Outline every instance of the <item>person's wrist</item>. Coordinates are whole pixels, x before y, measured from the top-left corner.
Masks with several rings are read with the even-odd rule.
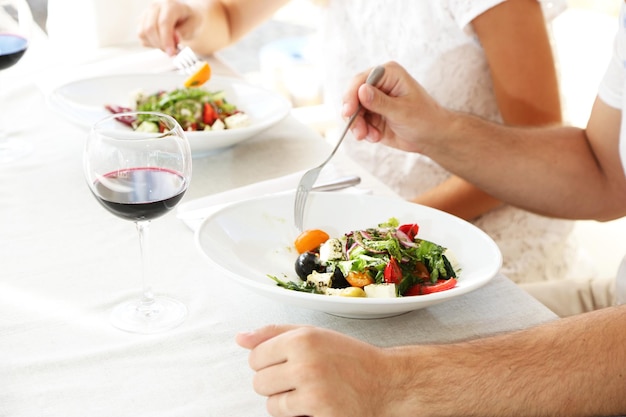
[[[441,415],[441,410],[438,405],[438,400],[442,395],[443,388],[435,377],[439,371],[437,367],[438,355],[436,348],[427,346],[410,346],[389,348],[385,350],[385,357],[386,393],[384,414],[389,417],[402,417],[410,415],[432,416]]]

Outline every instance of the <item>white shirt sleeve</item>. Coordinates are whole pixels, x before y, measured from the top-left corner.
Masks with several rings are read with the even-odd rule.
[[[472,1],[462,0],[447,0],[448,7],[459,27],[470,34],[474,34],[470,24],[475,18],[490,9],[508,0],[476,0]],[[537,0],[541,3],[544,14],[548,23],[566,9],[567,5],[566,0]]]
[[[619,17],[620,26],[614,41],[613,52],[608,66],[599,86],[598,95],[601,100],[610,106],[616,108],[622,108],[623,102],[623,91],[625,79],[625,67],[626,63],[624,59],[626,55],[626,30],[621,22],[624,22],[624,6]]]

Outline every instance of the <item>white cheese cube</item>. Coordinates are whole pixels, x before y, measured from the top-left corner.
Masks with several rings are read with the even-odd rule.
[[[324,292],[331,286],[332,277],[333,273],[321,273],[314,271],[307,276],[307,282],[312,284],[316,286],[319,291]]]
[[[219,119],[217,119],[213,124],[211,127],[211,130],[224,130],[225,128],[225,124]]]
[[[328,287],[330,288],[326,288],[325,293],[326,295],[333,296],[342,296],[342,292],[343,288],[332,288]]]
[[[392,283],[382,283],[380,284],[370,284],[365,286],[364,289],[367,297],[376,298],[393,298],[397,297],[396,290],[396,285]]]
[[[228,129],[233,129],[243,127],[249,125],[250,120],[248,115],[244,113],[236,113],[230,116],[229,116],[224,119],[225,124]]]
[[[137,89],[133,91],[132,91],[130,95],[130,106],[133,107],[140,101],[141,101],[147,96],[146,92],[142,89]]]
[[[321,245],[319,253],[321,262],[324,263],[331,260],[340,260],[343,258],[342,245],[340,241],[335,238],[329,239]]]

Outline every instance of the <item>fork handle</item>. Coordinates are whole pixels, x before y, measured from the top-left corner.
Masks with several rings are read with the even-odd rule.
[[[362,109],[362,105],[359,103],[356,111],[350,117],[342,132],[340,137],[337,143],[327,159],[324,164],[328,162],[334,155],[347,134],[347,132],[358,115]],[[375,66],[371,71],[368,76],[366,80],[366,84],[373,85],[377,84],[384,74],[384,66]]]

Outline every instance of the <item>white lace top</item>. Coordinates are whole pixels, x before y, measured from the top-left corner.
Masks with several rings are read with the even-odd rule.
[[[503,0],[329,0],[322,10],[324,25],[321,31],[320,59],[324,64],[324,101],[332,106],[339,106],[348,81],[358,72],[390,60],[396,60],[411,72],[440,103],[447,107],[477,114],[495,121],[501,120],[495,98],[484,53],[469,24],[474,18]],[[551,219],[508,206],[493,211],[476,220],[475,224],[483,229],[498,243],[504,258],[503,273],[518,283],[583,276],[590,274],[574,264],[578,257],[568,237],[574,225],[571,221]],[[426,157],[348,138],[342,146],[342,151],[348,153],[403,197],[412,198],[446,180],[451,174]],[[565,1],[543,3],[545,15],[550,18],[563,10]],[[341,114],[338,107],[333,114]]]
[[[599,98],[609,105],[622,110],[626,109],[626,5],[622,2],[618,22],[619,26],[616,35],[613,50],[613,55],[600,85],[598,94]],[[622,261],[617,273],[616,280],[616,300],[618,304],[626,304],[626,255]],[[622,117],[621,123],[619,149],[621,159],[626,175],[626,118]]]

